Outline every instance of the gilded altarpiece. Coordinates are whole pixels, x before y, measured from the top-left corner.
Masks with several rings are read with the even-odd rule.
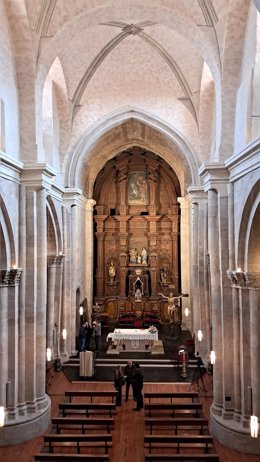
[[[94,298],[108,312],[111,319],[116,319],[120,311],[132,311],[138,314],[148,311],[158,311],[163,322],[168,322],[167,303],[159,294],[168,295],[170,291],[177,295],[179,291],[179,218],[179,207],[177,203],[177,198],[180,193],[178,189],[178,182],[174,171],[163,161],[153,154],[144,152],[137,147],[132,150],[123,153],[115,159],[108,162],[97,178],[94,191],[94,197],[96,201],[95,228],[95,289]]]

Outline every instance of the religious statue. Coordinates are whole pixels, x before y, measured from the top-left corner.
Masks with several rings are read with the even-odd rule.
[[[164,267],[161,271],[160,275],[161,277],[161,282],[164,284],[168,282],[168,275],[166,267],[165,269]]]
[[[147,264],[147,261],[148,255],[147,251],[145,247],[143,247],[141,252],[142,264]]]
[[[165,296],[164,294],[160,293],[158,294],[160,295],[165,299],[167,299],[168,303],[168,309],[167,307],[168,312],[169,320],[170,318],[170,323],[173,324],[175,320],[175,318],[174,320],[176,308],[175,304],[175,300],[181,299],[183,295],[181,295],[176,297],[172,294],[174,293],[170,291],[169,296]]]
[[[129,255],[130,263],[137,263],[137,259],[138,253],[136,248],[131,249],[129,251]]]
[[[108,270],[110,279],[113,280],[115,278],[116,274],[116,269],[113,262],[111,260]]]
[[[137,288],[135,292],[135,300],[137,301],[141,301],[142,299],[142,293],[140,288]]]

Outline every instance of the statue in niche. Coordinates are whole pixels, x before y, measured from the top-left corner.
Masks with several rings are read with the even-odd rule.
[[[148,255],[147,251],[145,247],[143,247],[141,252],[141,256],[142,264],[147,264]]]
[[[137,263],[138,253],[136,248],[132,248],[134,249],[130,249],[129,252],[129,257],[130,263]]]
[[[113,281],[116,275],[116,269],[114,265],[114,262],[111,261],[108,269],[109,276],[111,281]]]
[[[141,301],[142,299],[142,293],[140,288],[137,288],[135,292],[135,300],[137,301]]]
[[[166,268],[164,267],[161,271],[160,275],[161,279],[161,281],[164,285],[165,284],[169,282],[168,279],[168,273]]]

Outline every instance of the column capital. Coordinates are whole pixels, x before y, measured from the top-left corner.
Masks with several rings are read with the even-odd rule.
[[[210,162],[202,165],[198,170],[199,174],[202,178],[204,188],[205,192],[211,189],[215,189],[220,195],[225,196],[227,195],[227,187],[229,180],[229,171],[224,163],[216,162]]]
[[[17,269],[5,270],[0,270],[0,286],[16,286],[20,284],[22,269],[20,268],[15,268]]]
[[[78,205],[79,198],[82,196],[82,190],[78,188],[65,188],[64,192],[63,193],[63,201],[66,206],[70,207],[74,205]]]
[[[58,255],[48,255],[47,258],[47,265],[48,267],[53,266],[61,266],[62,263],[64,259],[65,255],[64,254],[60,254]]]
[[[188,187],[188,194],[186,195],[186,199],[189,204],[198,204],[207,200],[207,194],[202,186],[190,186],[192,187]]]
[[[43,189],[50,190],[54,182],[56,175],[56,171],[49,165],[45,162],[37,162],[33,163],[24,163],[24,166],[20,176],[22,184],[28,188],[35,190]]]
[[[260,289],[260,273],[258,272],[249,272],[234,270],[228,270],[227,272],[227,276],[230,282],[232,288],[233,287],[239,288],[254,289]]]

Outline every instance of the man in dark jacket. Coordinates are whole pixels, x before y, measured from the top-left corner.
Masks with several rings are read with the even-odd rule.
[[[129,396],[129,392],[130,386],[131,384],[133,391],[133,396],[136,401],[135,393],[134,392],[133,379],[135,372],[135,368],[132,361],[130,359],[124,369],[124,374],[126,382],[126,396],[125,400],[127,401]]]
[[[135,363],[134,366],[135,372],[133,378],[133,385],[134,395],[136,398],[136,408],[134,408],[134,411],[141,411],[139,410],[143,408],[143,397],[142,393],[143,385],[143,380],[144,376],[143,371],[140,366],[139,363]]]

